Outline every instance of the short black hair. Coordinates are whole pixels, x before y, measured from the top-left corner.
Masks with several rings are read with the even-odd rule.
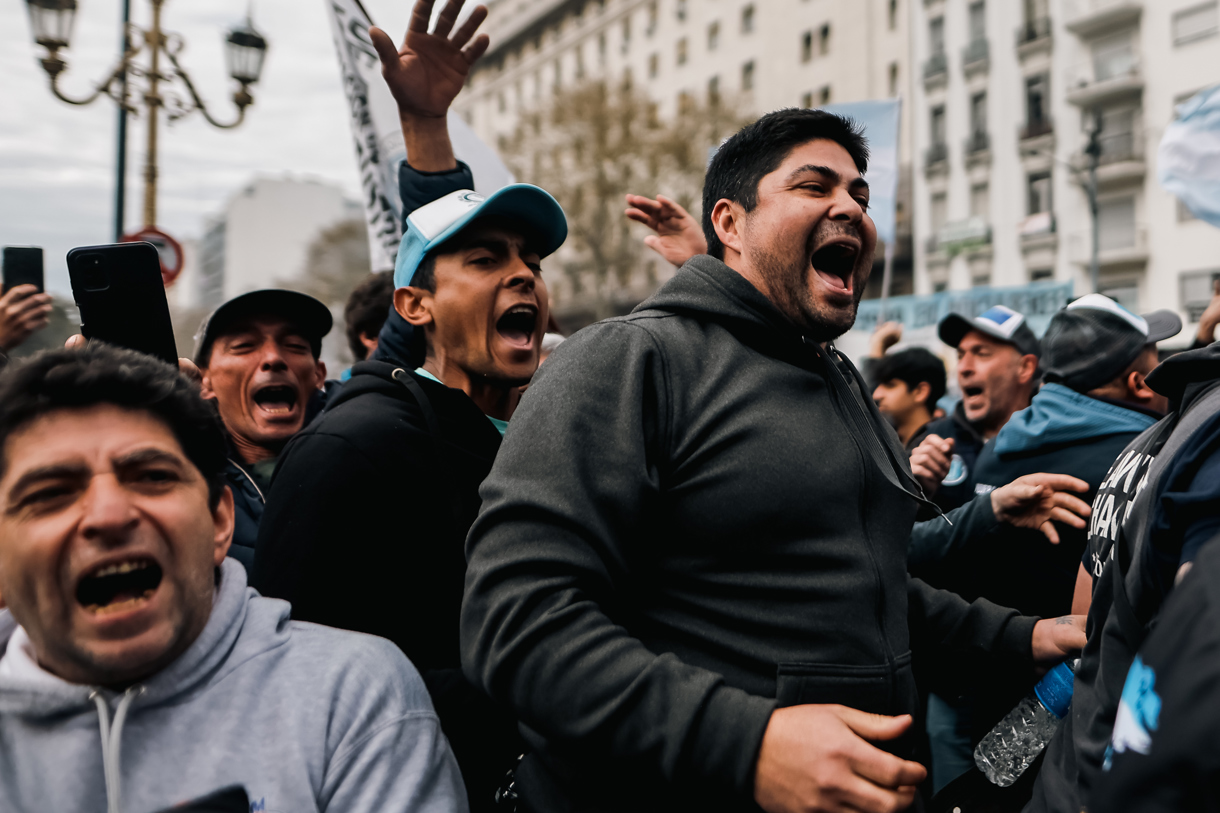
[[[885,355],[874,363],[871,376],[879,385],[894,380],[904,381],[909,390],[914,390],[920,383],[927,382],[930,388],[926,404],[929,411],[934,410],[937,402],[946,394],[946,370],[943,361],[925,348],[916,347]]]
[[[358,360],[364,360],[367,356],[367,349],[360,339],[363,335],[377,336],[381,329],[393,304],[393,295],[394,287],[392,271],[384,271],[370,275],[355,288],[350,295],[345,306],[344,315],[346,335],[353,357]]]
[[[718,200],[726,199],[739,204],[749,213],[758,205],[758,187],[762,178],[776,169],[796,147],[817,139],[831,140],[844,147],[861,173],[866,173],[870,150],[861,127],[853,119],[818,109],[787,108],[766,114],[731,137],[720,146],[707,168],[702,199],[702,226],[709,254],[723,261],[725,249],[713,229],[712,212]]]
[[[215,509],[225,484],[226,451],[221,426],[213,408],[203,400],[196,385],[180,374],[177,368],[148,355],[91,341],[84,350],[46,350],[11,365],[0,374],[0,455],[12,434],[44,415],[62,409],[76,409],[108,404],[127,409],[149,412],[169,426],[190,462],[199,470],[207,484],[210,508]],[[9,463],[0,457],[0,473]]]

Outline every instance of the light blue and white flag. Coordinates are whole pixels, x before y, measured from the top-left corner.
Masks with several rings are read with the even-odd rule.
[[[896,199],[899,168],[899,127],[901,103],[899,99],[886,99],[826,105],[822,109],[840,115],[850,117],[863,126],[870,150],[869,166],[866,175],[870,189],[869,213],[875,223],[879,240],[889,244],[895,239]]]
[[[1178,117],[1167,126],[1158,151],[1158,179],[1162,187],[1182,201],[1196,217],[1220,228],[1220,84],[1201,91],[1177,108]]]

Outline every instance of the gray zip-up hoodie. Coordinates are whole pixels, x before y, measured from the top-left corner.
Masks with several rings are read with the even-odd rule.
[[[38,666],[28,637],[7,611],[0,612],[0,810],[151,813],[236,784],[246,787],[253,811],[429,812],[452,813],[468,809],[463,783],[420,676],[396,647],[380,638],[289,620],[289,603],[261,597],[247,585],[243,567],[226,558],[211,615],[200,637],[167,668],[121,693],[66,682]]]

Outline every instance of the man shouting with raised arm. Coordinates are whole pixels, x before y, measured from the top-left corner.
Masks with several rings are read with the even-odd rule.
[[[858,373],[831,343],[852,325],[872,263],[877,233],[868,213],[867,144],[853,122],[823,111],[788,109],[766,115],[725,142],[707,168],[702,221],[710,255],[697,255],[634,313],[586,328],[559,347],[534,378],[481,491],[484,506],[467,539],[468,565],[461,626],[463,667],[470,678],[516,712],[534,749],[518,769],[516,787],[527,811],[769,810],[897,810],[909,807],[926,772],[914,757],[912,714],[918,711],[911,650],[988,651],[1030,672],[1085,643],[1077,618],[1059,625],[931,589],[906,575],[907,544],[922,497],[897,438],[878,413]]]

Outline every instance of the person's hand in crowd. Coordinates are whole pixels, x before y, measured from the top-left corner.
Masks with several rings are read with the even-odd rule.
[[[924,439],[911,453],[910,462],[913,474],[920,483],[925,493],[929,497],[935,493],[947,475],[950,468],[954,445],[953,438],[946,439],[934,434]]]
[[[36,285],[16,285],[0,298],[0,351],[8,351],[17,347],[32,334],[46,326],[52,309],[51,298],[48,294],[38,292]]]
[[[1215,341],[1216,326],[1220,325],[1220,279],[1213,281],[1213,295],[1208,305],[1200,317],[1197,335],[1197,341],[1201,344],[1210,344]]]
[[[645,244],[675,266],[680,266],[693,256],[707,253],[707,246],[700,224],[678,203],[667,197],[660,195],[654,200],[644,196],[626,194],[628,206],[624,214],[630,219],[643,224],[655,232],[644,239]]]
[[[871,358],[882,358],[888,350],[900,341],[903,333],[902,324],[898,322],[888,321],[879,324],[870,337],[869,354]]]
[[[1061,541],[1053,522],[1060,522],[1077,529],[1084,529],[1092,508],[1087,503],[1068,492],[1088,492],[1089,484],[1078,478],[1063,474],[1037,473],[1020,477],[1010,483],[995,489],[990,494],[991,504],[997,520],[1022,528],[1039,529],[1053,545]]]
[[[462,25],[450,35],[465,0],[450,0],[443,9],[432,32],[428,31],[435,0],[418,0],[413,10],[407,33],[401,49],[396,49],[390,36],[376,26],[370,28],[369,35],[381,61],[383,76],[399,108],[400,115],[444,119],[452,102],[462,88],[472,65],[486,50],[490,40],[485,33],[471,39],[487,15],[487,8],[481,5],[475,7]]]
[[[190,359],[179,357],[178,362],[179,372],[197,384],[202,383],[202,373],[194,362]],[[65,348],[70,349],[84,349],[88,340],[81,334],[75,334],[69,337],[65,343]]]
[[[754,799],[768,813],[811,813],[815,811],[901,811],[912,805],[917,785],[927,777],[926,769],[918,763],[896,757],[869,743],[896,739],[912,726],[912,716],[886,717],[838,705],[801,705],[774,710],[764,734],[755,770]]]
[[[1085,627],[1087,615],[1067,615],[1060,617],[1040,620],[1035,625],[1032,637],[1032,654],[1035,664],[1041,667],[1053,666],[1083,649],[1087,642]]]

